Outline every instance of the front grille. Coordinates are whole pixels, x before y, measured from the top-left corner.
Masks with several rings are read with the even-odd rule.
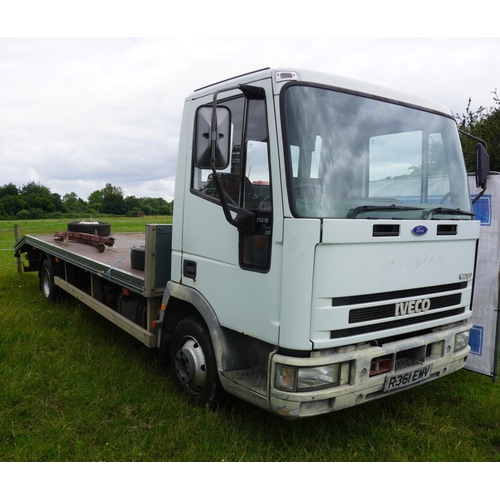
[[[395,316],[395,310],[396,304],[387,304],[389,305],[371,307],[351,310],[349,314],[349,324],[378,320]],[[456,306],[460,304],[461,300],[461,293],[452,295],[430,298],[430,306],[429,310],[433,310]]]
[[[444,285],[433,286],[402,290],[354,296],[338,297],[332,299],[332,306],[335,307],[353,305],[358,305],[366,303],[384,301],[404,299],[405,298],[419,296],[425,296],[443,293],[465,289],[467,286],[467,281],[452,283]]]
[[[456,309],[450,310],[424,315],[420,314],[408,316],[403,319],[394,320],[386,322],[338,330],[332,330],[330,333],[330,338],[335,339],[380,331],[427,322],[445,318],[451,318],[462,314],[466,311],[464,307]]]

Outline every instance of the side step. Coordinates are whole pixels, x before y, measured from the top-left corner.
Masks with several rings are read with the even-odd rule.
[[[239,370],[222,371],[222,375],[229,380],[250,390],[262,396],[267,397],[267,375],[254,369],[241,369]]]

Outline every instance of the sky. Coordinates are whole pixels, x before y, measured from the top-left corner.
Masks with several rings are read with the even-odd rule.
[[[456,113],[463,113],[471,97],[473,110],[480,106],[494,106],[492,92],[500,86],[500,38],[409,36],[378,36],[385,30],[354,30],[354,34],[366,33],[371,36],[315,36],[316,30],[300,31],[313,36],[292,36],[299,30],[266,28],[259,37],[242,22],[242,29],[233,29],[239,15],[231,18],[231,29],[223,30],[221,21],[211,25],[210,17],[192,24],[195,29],[183,30],[189,10],[181,9],[177,15],[151,16],[152,26],[143,15],[135,25],[134,11],[118,29],[107,28],[104,22],[62,25],[53,19],[48,23],[37,23],[38,10],[12,28],[6,20],[0,22],[0,52],[0,186],[10,183],[20,187],[30,182],[40,183],[61,196],[73,192],[84,199],[109,183],[122,188],[126,196],[163,198],[169,201],[174,197],[177,149],[184,98],[197,88],[237,75],[265,67],[301,68],[325,72],[374,83],[440,102]],[[190,37],[184,33],[211,33],[228,35],[217,37]],[[114,14],[104,8],[102,20],[111,19]],[[316,34],[332,33],[323,26]],[[251,23],[254,27],[256,17],[252,15]]]

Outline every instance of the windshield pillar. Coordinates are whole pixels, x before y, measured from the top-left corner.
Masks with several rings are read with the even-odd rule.
[[[422,141],[422,161],[421,170],[422,174],[421,185],[421,203],[428,203],[428,193],[429,171],[428,167],[429,157],[429,138],[428,134],[423,134]]]

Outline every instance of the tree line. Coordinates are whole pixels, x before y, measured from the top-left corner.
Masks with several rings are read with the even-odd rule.
[[[56,193],[51,193],[49,188],[39,183],[30,182],[19,188],[11,182],[0,187],[0,219],[23,219],[28,218],[32,219],[67,216],[76,218],[81,215],[103,214],[118,215],[131,215],[142,211],[146,215],[171,215],[173,211],[173,202],[168,202],[161,198],[124,196],[122,188],[107,183],[103,189],[92,192],[86,201],[73,192],[61,196]],[[490,158],[490,171],[500,171],[500,98],[496,89],[492,92],[494,105],[489,107],[480,106],[474,111],[470,98],[465,113],[454,115],[460,129],[486,141]],[[474,172],[475,158],[475,142],[462,134],[461,139],[467,171]]]
[[[95,214],[124,215],[133,215],[141,212],[145,215],[171,215],[173,211],[173,202],[168,202],[161,198],[125,196],[122,188],[108,184],[102,189],[92,192],[86,201],[73,192],[61,196],[39,183],[30,182],[19,188],[11,182],[0,187],[0,219],[35,219],[57,217],[76,217]]]
[[[500,171],[500,98],[496,89],[492,92],[493,96],[494,105],[489,107],[481,106],[474,110],[472,106],[471,98],[468,102],[465,113],[455,115],[457,123],[460,129],[473,135],[485,141],[488,147],[488,153],[490,157],[490,171]],[[475,146],[476,142],[462,135],[460,136],[466,165],[468,171],[473,172],[475,164]]]

